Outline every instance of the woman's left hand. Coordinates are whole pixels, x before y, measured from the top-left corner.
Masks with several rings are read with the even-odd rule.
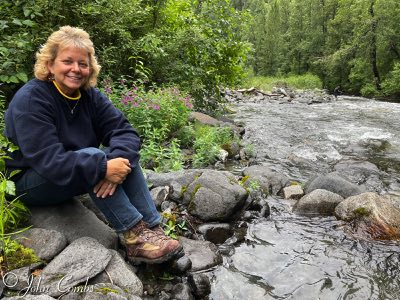
[[[110,182],[109,180],[105,179],[103,179],[95,186],[93,191],[96,195],[97,197],[102,198],[108,197],[113,195],[118,185],[118,184]]]

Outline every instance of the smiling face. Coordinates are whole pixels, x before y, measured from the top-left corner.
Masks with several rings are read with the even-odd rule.
[[[49,62],[48,67],[49,71],[53,74],[56,82],[62,92],[69,96],[74,96],[79,88],[85,84],[90,76],[89,57],[88,53],[83,49],[78,48],[74,47],[67,47],[59,50],[55,59],[54,62]]]

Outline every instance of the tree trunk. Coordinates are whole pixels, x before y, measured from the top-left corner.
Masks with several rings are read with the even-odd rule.
[[[374,8],[375,0],[371,0],[369,11],[371,18],[371,38],[370,53],[371,65],[374,78],[374,83],[376,87],[377,90],[381,90],[381,82],[379,72],[377,65],[377,54],[376,37],[377,25],[377,21],[375,18]]]

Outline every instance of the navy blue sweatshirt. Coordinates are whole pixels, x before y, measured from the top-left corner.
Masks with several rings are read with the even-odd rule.
[[[57,185],[68,186],[72,188],[88,190],[105,177],[108,159],[119,157],[128,159],[133,167],[137,166],[139,158],[140,140],[137,133],[120,111],[113,106],[110,100],[97,89],[91,88],[87,90],[81,89],[81,98],[78,103],[73,114],[71,114],[71,108],[75,103],[68,104],[67,100],[59,93],[53,83],[34,79],[23,86],[14,96],[5,114],[6,134],[10,141],[19,147],[19,150],[11,154],[12,160],[7,160],[7,169],[25,169],[32,168],[43,177]],[[101,152],[95,155],[74,152],[82,148],[93,147],[99,148],[100,144],[110,148],[106,158]]]

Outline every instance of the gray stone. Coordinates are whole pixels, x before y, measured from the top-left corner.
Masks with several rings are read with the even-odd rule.
[[[219,221],[226,220],[238,209],[243,205],[248,195],[245,189],[237,183],[233,176],[230,179],[225,172],[220,172],[212,170],[204,170],[204,172],[190,184],[184,194],[184,203],[188,205],[188,209],[189,213],[205,221]]]
[[[165,201],[168,197],[170,188],[168,187],[170,186],[159,186],[150,190],[151,195],[154,201],[157,208],[160,208],[163,201]]]
[[[321,175],[311,178],[306,184],[304,189],[306,194],[311,192],[316,189],[322,189],[330,191],[339,195],[345,198],[359,194],[360,194],[364,191],[360,187],[352,183],[343,177],[338,175],[337,173],[330,173],[325,175]]]
[[[1,299],[8,300],[49,300],[56,299],[46,295],[26,295],[25,296],[21,296],[7,297]]]
[[[89,237],[83,237],[76,240],[67,247],[44,268],[40,276],[34,278],[34,286],[40,283],[40,287],[47,290],[46,294],[53,296],[59,296],[79,284],[87,281],[101,272],[105,269],[112,257],[111,252],[100,244],[97,240]]]
[[[191,120],[195,120],[201,123],[202,124],[213,126],[219,126],[221,123],[222,122],[210,116],[203,113],[197,112],[191,112],[190,117]]]
[[[72,200],[62,204],[49,206],[31,207],[31,223],[35,227],[58,231],[66,236],[68,243],[70,243],[79,238],[87,236],[94,238],[107,248],[116,249],[118,244],[118,238],[115,231],[98,219],[94,213],[88,209],[77,199],[72,199]]]
[[[229,224],[225,223],[206,223],[208,224],[203,224],[198,227],[199,232],[203,235],[206,240],[211,242],[215,244],[221,244],[225,242],[232,234],[233,233],[231,229]]]
[[[89,195],[90,194],[84,194],[76,196],[74,198],[80,201],[83,205],[94,213],[97,217],[98,218],[106,224],[109,225],[109,222],[105,216],[101,211],[96,205]]]
[[[183,246],[185,254],[192,262],[192,266],[190,270],[193,272],[208,269],[222,263],[222,256],[218,252],[217,247],[213,244],[207,241],[201,241],[193,240],[182,237],[181,236],[180,240]]]
[[[192,263],[189,257],[185,255],[178,259],[173,261],[172,266],[172,271],[177,274],[182,274],[189,270],[192,266]]]
[[[372,163],[367,161],[349,160],[344,160],[346,161],[341,161],[334,166],[335,171],[349,179],[350,181],[359,185],[364,184],[369,191],[374,191],[378,192],[384,189],[384,185],[380,178],[381,173],[377,166]]]
[[[42,260],[49,261],[62,251],[67,245],[67,240],[65,236],[61,233],[55,230],[52,230],[40,228],[31,228],[15,236],[14,239],[24,246],[33,249],[36,255]]]
[[[335,210],[335,215],[340,219],[347,221],[357,221],[353,224],[357,226],[355,230],[360,233],[365,233],[374,238],[381,239],[385,239],[400,238],[400,209],[396,208],[388,199],[373,192],[367,192],[355,196],[349,197],[340,203]]]
[[[291,185],[283,188],[283,194],[285,199],[300,199],[304,194],[304,192],[301,186],[296,184],[297,185]]]
[[[263,191],[268,194],[276,195],[285,187],[289,185],[289,179],[288,177],[270,169],[267,167],[259,165],[255,165],[247,168],[243,171],[244,175],[249,177],[249,181],[253,180],[257,180]]]
[[[112,258],[104,271],[98,275],[90,281],[91,284],[98,283],[112,283],[116,285],[129,293],[129,294],[141,296],[143,292],[143,285],[139,278],[136,275],[131,265],[127,264],[120,254],[114,250],[109,250],[112,254]]]
[[[294,205],[293,210],[295,213],[305,215],[333,215],[335,211],[335,207],[345,199],[339,195],[326,190],[317,189],[304,196]]]
[[[170,196],[171,200],[176,201],[178,201],[182,199],[183,197],[183,189],[182,185],[175,181],[172,181],[170,184]]]
[[[194,298],[192,294],[191,293],[189,285],[185,283],[179,283],[174,286],[174,287],[171,294],[171,298],[175,300],[194,300]]]
[[[67,294],[60,299],[64,300],[124,300],[140,300],[141,298],[136,295],[132,295],[127,292],[119,287],[110,283],[100,283],[93,285],[89,285],[85,287],[78,287],[74,289],[68,294]]]
[[[193,273],[188,276],[188,281],[193,291],[196,298],[203,298],[210,294],[211,290],[211,284],[209,279],[208,276],[202,273]]]
[[[26,267],[24,267],[17,269],[15,269],[5,274],[3,278],[2,277],[2,282],[4,282],[9,289],[18,291],[22,291],[24,294],[26,289],[29,285],[30,280],[32,280],[31,274],[31,270],[29,266]]]

